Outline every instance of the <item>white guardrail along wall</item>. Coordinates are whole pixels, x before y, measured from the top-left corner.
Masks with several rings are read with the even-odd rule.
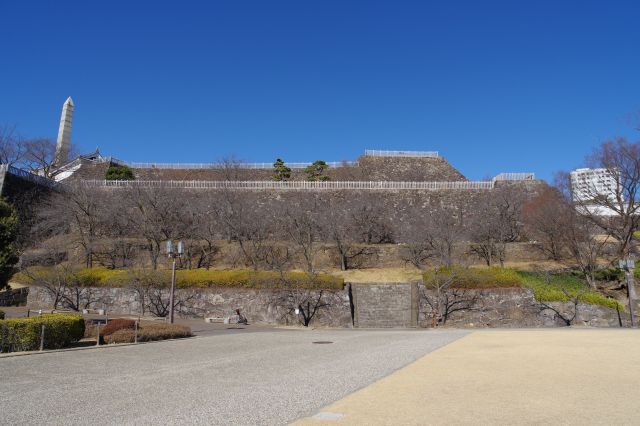
[[[273,169],[274,162],[252,163],[239,162],[231,164],[217,163],[158,163],[132,162],[121,160],[111,157],[107,157],[103,160],[106,162],[110,161],[116,164],[127,166],[134,169],[151,169],[155,168],[160,169],[232,169],[236,168],[241,169]],[[342,161],[338,162],[325,162],[331,168],[357,166],[359,161]],[[285,165],[292,169],[303,169],[311,165],[313,162],[286,162]]]
[[[209,169],[232,168],[255,169],[269,169],[273,168],[273,162],[251,163],[243,162],[239,162],[231,164],[217,163],[165,163],[143,162],[131,162],[122,160],[112,157],[105,157],[102,161],[108,161],[133,168],[140,168],[144,169],[148,168],[169,169]],[[371,150],[367,149],[364,154],[365,156],[388,157],[398,157],[439,158],[439,153],[436,151],[400,151],[378,150]],[[338,167],[358,166],[358,161],[336,161],[327,163],[328,166],[333,168]],[[293,169],[304,169],[314,162],[286,162],[285,165]]]
[[[82,182],[91,187],[140,188],[174,188],[197,189],[245,189],[302,190],[338,190],[343,189],[366,190],[486,190],[494,188],[496,182],[490,181],[426,182],[403,182],[381,181],[247,181],[176,181],[172,180],[160,181],[134,181],[90,180]]]

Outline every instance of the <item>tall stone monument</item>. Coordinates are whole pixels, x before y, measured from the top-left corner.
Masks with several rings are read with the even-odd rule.
[[[57,140],[55,159],[55,165],[61,166],[69,161],[69,155],[71,139],[72,119],[74,108],[74,104],[70,96],[63,105]]]

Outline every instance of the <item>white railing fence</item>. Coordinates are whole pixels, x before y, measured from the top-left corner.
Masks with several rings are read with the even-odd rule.
[[[438,158],[440,154],[436,151],[400,151],[378,150],[374,150],[366,149],[364,156],[390,157],[425,157]]]
[[[269,189],[274,190],[339,190],[343,189],[362,190],[489,190],[494,188],[494,182],[490,181],[428,182],[403,182],[381,181],[326,181],[322,182],[302,181],[188,181],[162,180],[146,181],[88,180],[81,183],[91,187],[138,188],[171,188],[194,189],[218,189],[251,190]]]
[[[122,160],[112,157],[103,157],[102,162],[112,162],[116,164],[127,166],[134,169],[226,169],[274,169],[274,162],[251,163],[241,162],[225,164],[223,163],[164,163],[142,162],[131,162]],[[330,168],[358,166],[358,161],[341,161],[337,162],[326,162]],[[313,162],[285,162],[286,166],[292,169],[303,169],[311,165]]]
[[[21,169],[7,164],[0,164],[0,173],[5,173],[9,174],[26,179],[30,181],[44,186],[53,187],[57,184],[54,180],[36,174],[30,171]]]
[[[535,180],[535,174],[527,172],[528,173],[501,173],[497,175],[492,179],[495,181],[508,181],[531,180]]]
[[[103,157],[100,161],[107,162],[111,162],[133,168],[147,169],[151,168],[168,169],[212,169],[231,168],[254,169],[273,169],[273,162],[250,163],[246,162],[240,162],[232,164],[216,163],[171,163],[149,162],[133,162],[122,160],[112,157]],[[365,149],[364,156],[389,157],[418,157],[439,158],[439,153],[436,151],[403,151],[381,150],[375,150]],[[332,162],[327,162],[328,166],[333,168],[338,167],[357,166],[359,161],[334,161]],[[287,166],[293,169],[304,169],[313,163],[311,162],[284,162]]]

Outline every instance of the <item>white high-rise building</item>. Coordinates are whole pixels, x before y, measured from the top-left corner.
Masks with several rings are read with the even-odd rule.
[[[575,170],[570,173],[571,181],[572,193],[574,201],[588,201],[599,195],[603,195],[609,198],[615,198],[616,190],[616,182],[614,176],[609,169],[601,168],[581,168]]]

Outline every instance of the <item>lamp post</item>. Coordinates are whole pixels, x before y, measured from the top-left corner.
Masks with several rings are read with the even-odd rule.
[[[170,295],[169,305],[169,313],[170,323],[173,324],[174,322],[174,303],[175,295],[176,273],[176,258],[181,256],[184,252],[184,245],[182,241],[176,242],[178,243],[174,245],[173,241],[169,240],[166,244],[167,248],[167,253],[169,257],[173,259],[172,266],[172,275]]]
[[[635,327],[634,304],[633,302],[635,298],[634,277],[633,269],[635,268],[635,264],[634,260],[627,258],[627,259],[619,261],[619,267],[624,270],[627,285],[628,297],[628,301],[630,313],[631,327],[633,328]]]

